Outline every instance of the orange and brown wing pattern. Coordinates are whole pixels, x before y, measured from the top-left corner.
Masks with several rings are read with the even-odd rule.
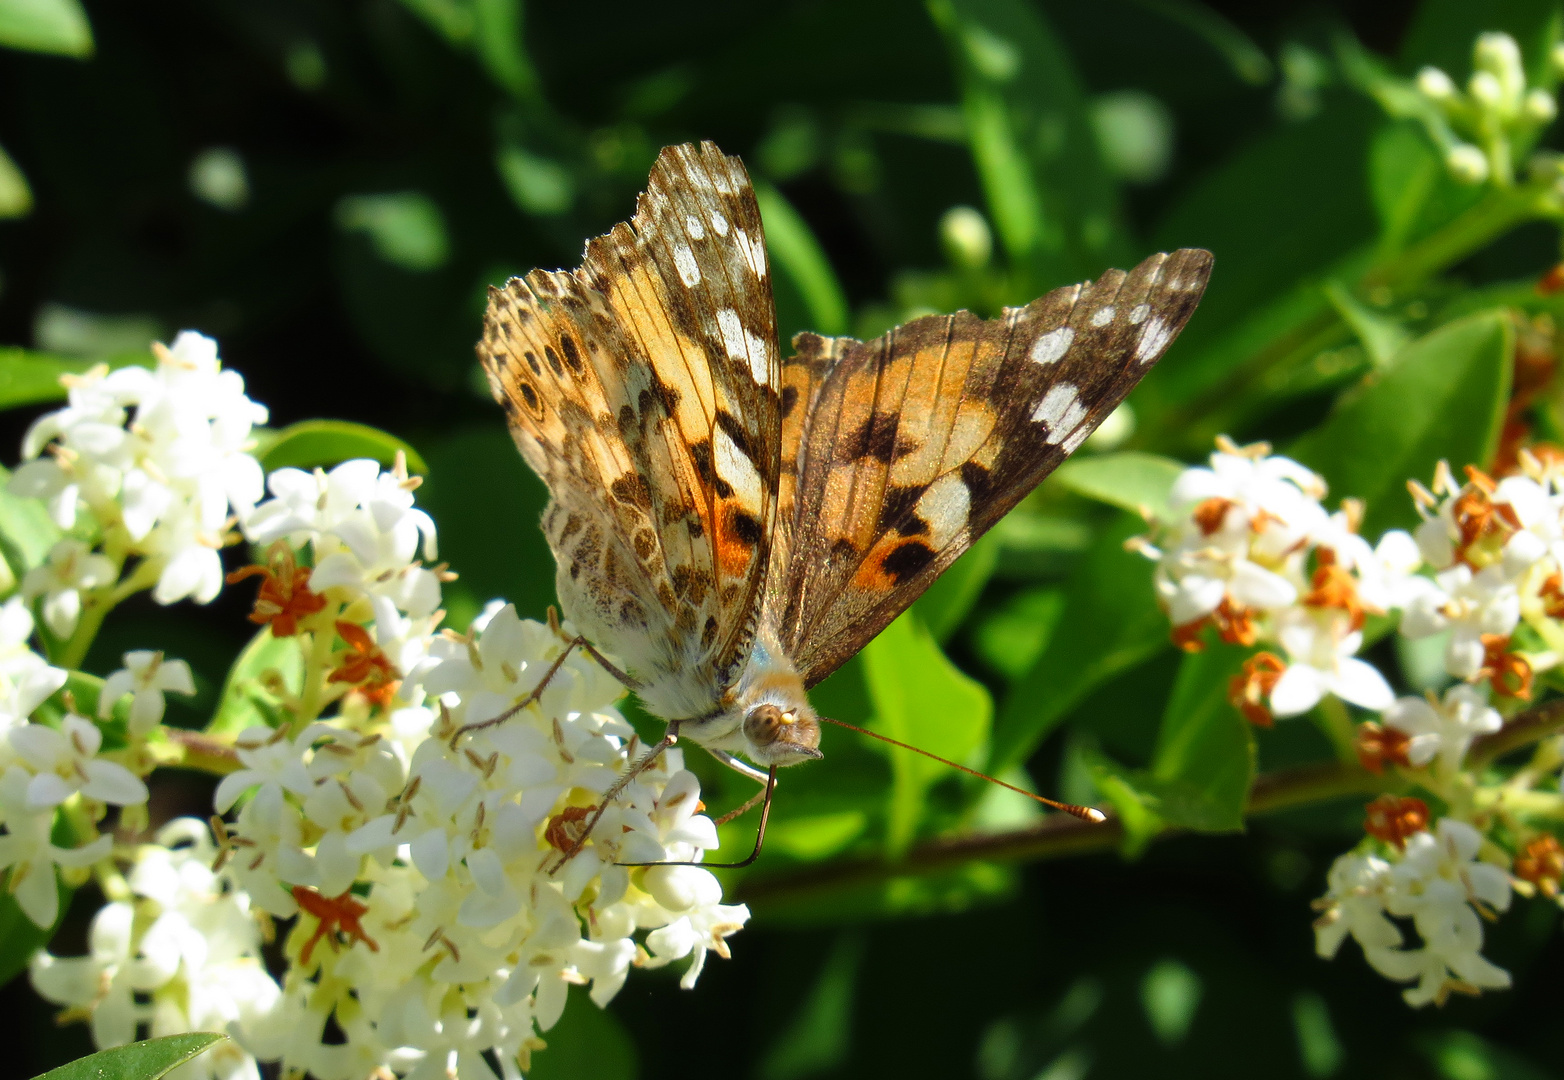
[[[992,321],[966,314],[921,318],[866,344],[837,338],[830,346],[839,356],[816,393],[800,445],[790,544],[773,569],[766,605],[805,684],[813,686],[860,649],[925,590],[940,573],[1078,447],[1159,358],[1193,313],[1209,275],[1211,256],[1200,250],[1153,256],[1128,273],[1112,270],[1095,283],[1063,288]]]
[[[589,632],[668,692],[672,700],[647,702],[673,716],[707,706],[748,648],[769,557],[780,463],[779,367],[770,279],[759,212],[743,166],[711,145],[668,147],[659,157],[633,220],[588,243],[583,265],[572,273],[532,273],[493,295],[480,354],[528,462],[543,477],[560,508],[544,520],[560,564],[561,601],[571,616],[580,588],[565,579],[578,566],[576,582],[594,569],[578,556],[588,524],[607,522],[613,544],[587,545],[602,571],[602,551],[629,554],[640,592],[661,610],[621,625],[594,599]],[[581,520],[571,529],[569,507],[581,507]]]
[[[809,417],[813,414],[815,402],[826,378],[850,346],[859,344],[852,338],[828,338],[808,332],[795,335],[792,343],[794,354],[782,363],[780,404],[781,422],[780,472],[774,552],[786,552],[791,546],[802,449]]]

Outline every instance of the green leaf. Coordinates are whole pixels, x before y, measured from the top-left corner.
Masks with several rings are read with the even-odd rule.
[[[987,771],[997,775],[1025,761],[1040,743],[1094,688],[1135,666],[1170,644],[1167,619],[1156,605],[1151,584],[1152,566],[1143,556],[1124,550],[1123,541],[1146,530],[1141,519],[1125,515],[1099,538],[1066,587],[1064,611],[1043,655],[1006,698],[996,723]]]
[[[946,38],[957,72],[970,147],[994,223],[1014,268],[1038,288],[1100,272],[1103,265],[1128,258],[1117,193],[1104,165],[1085,96],[1071,58],[1038,6],[1018,0],[927,0],[931,17]]]
[[[1325,291],[1333,306],[1356,335],[1375,368],[1386,368],[1396,354],[1412,337],[1399,322],[1379,314],[1360,302],[1338,282],[1333,281],[1326,284]]]
[[[488,600],[500,596],[514,603],[522,617],[543,619],[547,606],[555,602],[554,559],[538,525],[548,495],[542,483],[523,462],[507,432],[498,424],[454,432],[425,444],[430,470],[427,483],[418,491],[420,503],[440,526],[440,557],[459,569],[460,577],[446,587],[443,594],[449,625],[463,630]]]
[[[302,692],[304,664],[299,637],[274,638],[269,627],[263,627],[243,649],[228,672],[215,712],[205,730],[210,734],[236,734],[252,726],[276,727],[281,713],[281,701],[269,687],[279,676],[288,693],[296,695]]]
[[[338,204],[336,214],[337,226],[345,232],[362,232],[368,236],[377,254],[388,263],[408,272],[421,273],[437,269],[446,263],[451,252],[444,216],[439,207],[430,197],[418,190],[387,193],[345,196]]]
[[[393,464],[398,450],[404,454],[410,473],[425,474],[428,468],[422,456],[409,444],[393,435],[367,425],[345,421],[319,419],[301,421],[270,435],[257,450],[263,469],[268,473],[283,467],[310,469],[318,466],[328,467],[357,458],[373,459],[388,467]]]
[[[1408,479],[1428,480],[1438,460],[1445,459],[1457,470],[1466,463],[1485,465],[1495,452],[1508,401],[1513,344],[1510,320],[1504,312],[1490,310],[1448,324],[1403,348],[1388,371],[1370,376],[1359,388],[1343,397],[1327,421],[1294,444],[1289,454],[1325,476],[1334,498],[1354,496],[1368,504],[1363,534],[1373,539],[1386,529],[1415,523],[1415,513],[1404,489]]]
[[[1000,550],[1000,538],[991,532],[982,537],[940,576],[916,602],[914,608],[937,642],[944,644],[960,625],[975,604],[996,568]]]
[[[42,500],[12,494],[8,489],[11,473],[0,467],[0,554],[17,577],[46,560],[49,550],[64,534],[51,518]]]
[[[194,1059],[226,1036],[210,1032],[195,1032],[148,1040],[106,1050],[87,1056],[38,1076],[34,1080],[158,1080],[174,1069]]]
[[[1247,650],[1214,642],[1205,651],[1185,656],[1168,701],[1151,765],[1147,772],[1148,789],[1159,797],[1158,814],[1170,824],[1203,831],[1242,831],[1246,803],[1256,768],[1255,745],[1251,726],[1229,701],[1229,684],[1249,655]]]
[[[571,209],[575,199],[575,184],[570,172],[556,161],[530,152],[518,143],[504,140],[496,150],[496,167],[507,190],[518,207],[526,213],[544,217],[562,214]]]
[[[599,1007],[590,1001],[582,991],[573,991],[559,1021],[545,1033],[546,1049],[534,1052],[530,1069],[525,1072],[529,1080],[574,1080],[585,1076],[595,1080],[635,1080],[639,1070],[635,1043],[613,1012]]]
[[[8,891],[0,891],[0,987],[27,968],[34,954],[49,943],[69,907],[73,891],[60,882],[57,875],[56,884],[59,891],[58,912],[55,925],[47,928],[38,927],[20,908],[14,896]]]
[[[466,0],[401,0],[403,6],[420,18],[432,29],[453,45],[465,44],[470,38],[474,29],[475,17],[471,3]]]
[[[989,736],[993,705],[986,689],[955,667],[941,651],[926,627],[910,611],[897,619],[864,650],[866,676],[875,714],[875,731],[959,763],[968,764]],[[953,774],[949,767],[909,751],[888,746],[893,775],[886,843],[891,853],[903,852],[913,838],[924,813],[924,793],[936,780]]]
[[[768,249],[776,266],[791,278],[805,302],[815,332],[828,336],[847,333],[849,314],[846,297],[830,263],[809,226],[782,194],[771,185],[762,183],[756,186],[755,193],[763,219]]]
[[[864,949],[864,940],[858,933],[844,932],[838,936],[813,986],[799,1004],[790,1022],[778,1032],[775,1041],[761,1060],[757,1073],[759,1080],[799,1080],[832,1070],[844,1062],[849,1051],[855,986]]]
[[[64,399],[68,390],[60,381],[62,376],[84,372],[90,367],[89,363],[16,347],[0,348],[0,410]]]
[[[30,51],[61,55],[81,59],[89,57],[94,53],[93,37],[85,12],[77,0],[5,0],[0,6],[0,45]]]
[[[1139,514],[1147,514],[1165,520],[1171,515],[1167,503],[1174,481],[1188,468],[1184,463],[1159,455],[1132,451],[1068,459],[1054,474],[1055,482],[1080,495]]]
[[[24,174],[7,152],[0,146],[0,218],[13,218],[24,217],[31,211],[33,204],[33,196]]]
[[[1452,1030],[1424,1033],[1415,1040],[1415,1044],[1429,1060],[1435,1075],[1442,1080],[1550,1080],[1554,1072],[1503,1046],[1489,1041],[1472,1032]]]
[[[526,101],[536,98],[538,90],[537,74],[523,46],[523,10],[521,0],[473,0],[472,9],[475,16],[474,41],[479,58],[492,79],[516,98]]]

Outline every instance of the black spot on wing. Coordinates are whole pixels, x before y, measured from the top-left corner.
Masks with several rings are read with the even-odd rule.
[[[897,586],[927,567],[935,559],[935,552],[921,541],[910,541],[898,545],[882,559],[881,567]]]
[[[927,485],[915,485],[888,488],[882,504],[879,525],[882,530],[896,528],[904,535],[911,535],[915,532],[927,532],[927,526],[914,513],[914,507],[927,489]]]

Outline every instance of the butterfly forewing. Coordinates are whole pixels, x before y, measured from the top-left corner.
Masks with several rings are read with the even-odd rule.
[[[1194,311],[1209,275],[1210,255],[1200,250],[1151,257],[1129,274],[1112,270],[1096,282],[1061,289],[993,321],[966,314],[918,319],[871,342],[803,337],[799,356],[825,370],[798,441],[797,460],[782,472],[798,476],[787,546],[775,550],[766,599],[784,645],[808,686],[817,683],[871,640],[983,533],[1077,448],[1160,357]]]
[[[600,645],[626,658],[648,687],[649,705],[683,716],[710,710],[749,647],[774,533],[781,438],[774,309],[758,208],[741,163],[704,144],[668,148],[660,156],[633,220],[590,242],[582,268],[572,273],[534,273],[493,292],[480,354],[524,455],[552,491],[544,525],[559,564],[558,584],[565,609]]]

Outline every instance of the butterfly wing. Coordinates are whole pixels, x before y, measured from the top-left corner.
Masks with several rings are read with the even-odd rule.
[[[806,685],[813,686],[852,656],[916,599],[940,573],[1067,457],[1127,395],[1187,322],[1202,294],[1212,263],[1208,252],[1187,249],[1146,259],[1131,272],[1109,271],[1098,282],[1063,288],[988,322],[969,314],[920,318],[866,344],[846,339],[802,341],[811,357],[834,356],[802,427],[789,549],[777,552],[767,611]]]
[[[537,271],[492,292],[479,354],[523,454],[554,496],[543,524],[558,561],[560,597],[568,615],[648,683],[647,705],[680,718],[705,710],[749,646],[773,535],[781,445],[775,317],[759,211],[742,164],[708,144],[671,147],[661,152],[633,220],[590,242],[581,268],[571,273]]]

